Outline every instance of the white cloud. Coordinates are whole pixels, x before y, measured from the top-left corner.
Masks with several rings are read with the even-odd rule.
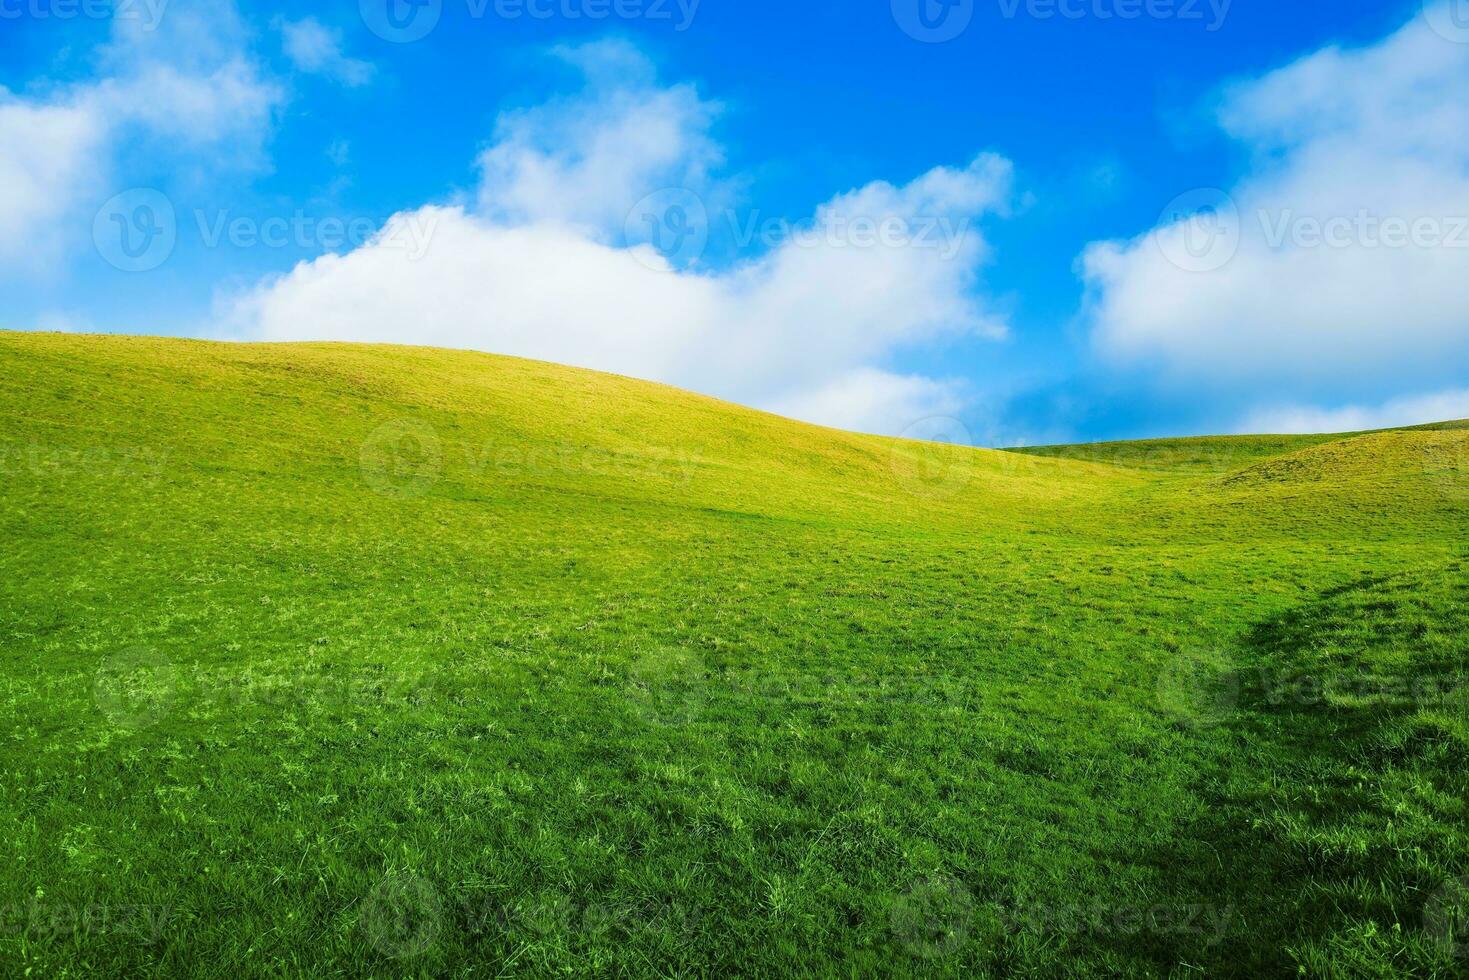
[[[657,88],[645,61],[624,46],[603,46],[570,55],[590,62],[588,90],[579,97],[507,117],[481,159],[486,177],[479,208],[429,206],[396,215],[377,240],[349,254],[310,261],[236,299],[232,322],[242,335],[272,339],[328,339],[418,343],[510,353],[659,380],[826,423],[897,433],[924,416],[959,411],[958,389],[946,382],[896,375],[883,368],[900,351],[947,338],[1003,335],[1005,323],[976,296],[988,248],[973,222],[1006,206],[1012,170],[1004,159],[983,154],[965,168],[938,168],[901,187],[880,181],[831,199],[800,233],[721,270],[670,265],[650,244],[621,241],[617,235],[631,206],[670,177],[688,181],[713,198],[720,192],[708,169],[720,151],[707,132],[715,113],[689,87]],[[649,105],[674,109],[655,125]],[[427,237],[429,247],[416,257],[412,243]]]
[[[93,87],[94,95],[123,137],[136,134],[150,139],[148,152],[178,156],[208,149],[208,167],[212,172],[231,165],[248,170],[264,167],[264,147],[275,113],[285,99],[284,89],[267,77],[262,65],[250,52],[250,34],[231,0],[207,0],[184,9],[172,10],[156,30],[149,30],[130,20],[116,20],[112,42],[103,50],[104,77]],[[235,151],[232,157],[223,152],[227,147]]]
[[[37,265],[52,261],[59,242],[55,225],[73,205],[77,196],[96,184],[95,160],[106,133],[106,120],[89,101],[60,101],[52,103],[16,99],[0,88],[0,224],[7,232],[0,236],[0,259],[11,262],[27,257]]]
[[[969,402],[961,382],[948,380],[936,380],[916,375],[903,375],[860,366],[811,390],[796,393],[784,401],[777,401],[766,407],[776,413],[814,423],[853,431],[897,435],[926,419],[960,414]]]
[[[557,48],[555,54],[585,75],[585,88],[573,97],[500,116],[492,144],[478,158],[481,180],[478,205],[482,213],[508,223],[551,221],[573,225],[606,239],[622,231],[629,211],[645,194],[667,187],[682,187],[708,199],[718,195],[709,171],[721,162],[722,152],[708,133],[721,107],[702,98],[692,85],[659,86],[653,66],[639,50],[622,41],[602,41],[576,48]]]
[[[1469,390],[1451,390],[1396,399],[1374,406],[1353,405],[1331,409],[1309,406],[1284,406],[1254,411],[1236,431],[1243,433],[1293,434],[1350,432],[1417,425],[1469,418]]]
[[[304,73],[325,75],[349,87],[360,87],[370,82],[375,74],[375,66],[369,62],[347,56],[344,51],[341,32],[327,27],[314,18],[308,17],[298,21],[284,21],[280,23],[284,51],[296,69]]]
[[[212,170],[224,165],[231,159],[221,151],[226,144],[235,146],[234,165],[250,171],[261,166],[272,115],[284,97],[278,87],[262,79],[256,64],[237,57],[206,73],[195,73],[165,64],[149,64],[122,78],[109,80],[98,86],[96,98],[119,127],[136,127],[142,135],[173,154],[210,150],[208,164]]]
[[[120,150],[130,138],[141,141],[140,153],[156,167],[160,157],[176,160],[208,148],[211,172],[229,160],[223,149],[231,146],[240,167],[259,167],[272,115],[283,96],[244,52],[244,32],[232,4],[215,1],[171,14],[153,30],[133,19],[115,18],[112,39],[98,51],[99,76],[88,81],[52,87],[42,95],[21,97],[0,89],[0,223],[8,232],[0,242],[0,257],[30,271],[52,264],[64,246],[78,237],[77,229],[91,227],[85,211],[115,179],[112,172]]]
[[[1097,346],[1115,361],[1159,362],[1177,375],[1253,385],[1290,379],[1370,382],[1441,364],[1469,351],[1469,99],[1469,45],[1446,42],[1419,18],[1374,46],[1356,50],[1329,48],[1227,92],[1218,117],[1225,132],[1251,149],[1255,162],[1249,175],[1229,192],[1240,218],[1216,217],[1164,222],[1151,233],[1130,241],[1092,244],[1081,259]]]

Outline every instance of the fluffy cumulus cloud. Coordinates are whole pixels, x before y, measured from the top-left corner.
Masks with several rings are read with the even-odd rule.
[[[246,52],[246,31],[232,3],[215,0],[170,13],[157,24],[116,18],[110,41],[97,53],[98,75],[88,80],[40,88],[36,94],[20,95],[0,89],[0,223],[11,233],[0,239],[0,259],[41,265],[53,261],[79,222],[65,223],[98,204],[113,181],[111,171],[121,144],[130,140],[153,162],[174,161],[208,150],[210,171],[234,164],[250,170],[262,164],[264,139],[283,94]]]
[[[1379,405],[1353,405],[1327,409],[1310,406],[1284,406],[1261,409],[1252,413],[1238,430],[1243,433],[1267,433],[1284,434],[1349,432],[1398,427],[1469,418],[1469,390],[1449,390],[1430,394],[1394,399]]]
[[[561,222],[605,238],[622,230],[631,205],[652,190],[681,186],[707,199],[726,190],[710,176],[722,159],[721,149],[709,133],[721,106],[702,97],[692,85],[659,86],[653,64],[638,50],[623,42],[605,41],[555,49],[554,55],[581,73],[586,86],[572,97],[501,115],[491,145],[480,154],[479,212],[502,223]]]
[[[70,210],[77,195],[94,182],[93,162],[104,137],[107,122],[87,99],[63,98],[51,101],[17,99],[0,88],[0,224],[8,233],[0,237],[0,258],[8,261],[41,251],[49,259],[57,221]]]
[[[1443,0],[1378,44],[1359,49],[1328,48],[1226,92],[1217,117],[1225,133],[1251,151],[1251,171],[1226,193],[1200,192],[1183,197],[1151,232],[1133,240],[1095,243],[1081,257],[1096,345],[1113,361],[1159,364],[1178,378],[1205,378],[1258,391],[1292,381],[1308,385],[1328,378],[1346,392],[1437,369],[1469,352],[1469,93],[1469,44],[1453,42],[1432,26],[1444,11]]]
[[[690,86],[660,84],[644,56],[625,44],[602,44],[559,52],[585,75],[586,87],[573,97],[503,116],[479,161],[482,182],[473,204],[428,205],[393,217],[373,242],[348,254],[322,256],[233,299],[235,329],[250,337],[407,342],[477,349],[533,357],[660,380],[828,424],[882,432],[900,432],[925,415],[953,413],[963,407],[962,388],[949,380],[910,376],[885,369],[902,350],[955,338],[1001,336],[1005,323],[980,300],[980,274],[989,252],[975,222],[1006,207],[1012,172],[1007,161],[985,154],[963,167],[935,169],[905,184],[874,183],[830,199],[812,217],[724,263],[708,263],[644,230],[640,211],[651,208],[653,233],[664,223],[701,245],[710,233],[741,222],[723,219],[732,186],[714,177],[722,154],[710,132],[720,109]]]

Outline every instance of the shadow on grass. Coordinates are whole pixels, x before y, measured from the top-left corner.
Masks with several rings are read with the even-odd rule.
[[[1163,971],[1185,964],[1215,976],[1469,976],[1469,878],[1469,639],[1469,575],[1462,561],[1387,579],[1368,579],[1334,590],[1249,632],[1241,669],[1239,711],[1210,736],[1226,740],[1218,768],[1198,790],[1206,806],[1190,830],[1154,856],[1165,892],[1180,907],[1201,903],[1230,908],[1230,926],[1222,941],[1201,937],[1159,945],[1154,957]]]

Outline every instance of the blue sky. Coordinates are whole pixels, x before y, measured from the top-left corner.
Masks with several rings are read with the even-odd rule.
[[[1469,240],[1458,229],[1469,208],[1469,1],[1270,3],[1259,0],[894,0],[796,3],[698,0],[357,0],[318,6],[195,0],[0,0],[0,225],[0,322],[10,327],[158,333],[234,339],[353,339],[442,344],[540,357],[654,378],[830,425],[1006,444],[1266,429],[1333,429],[1469,415]]]

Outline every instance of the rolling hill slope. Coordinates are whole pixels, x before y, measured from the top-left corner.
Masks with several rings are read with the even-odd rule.
[[[1462,604],[1469,511],[1469,430],[1450,426],[1333,437],[1236,437],[1004,453],[888,440],[808,426],[657,385],[530,361],[461,352],[349,345],[233,345],[157,339],[0,333],[0,704],[9,873],[0,884],[0,961],[6,973],[457,975],[978,974],[1450,974],[1463,966],[1457,884],[1466,873]]]

